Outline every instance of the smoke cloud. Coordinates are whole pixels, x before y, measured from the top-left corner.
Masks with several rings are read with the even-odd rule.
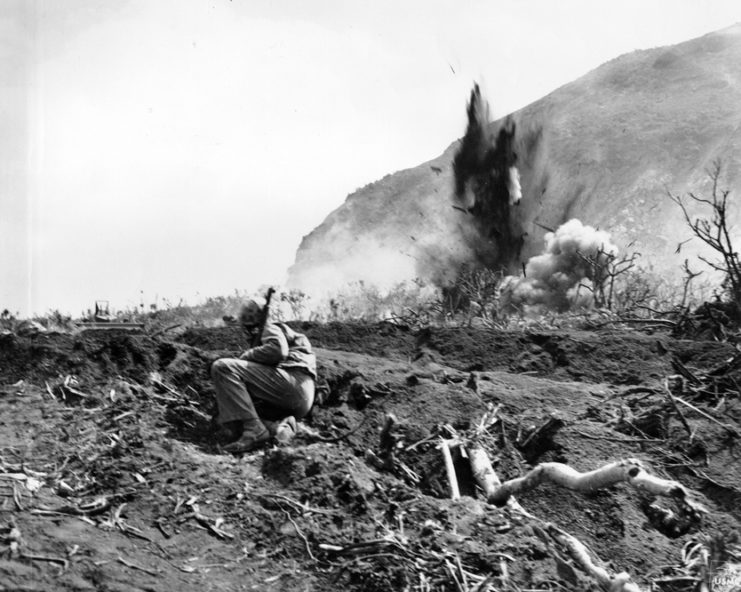
[[[362,281],[383,290],[391,288],[396,284],[417,277],[415,258],[398,248],[367,237],[359,240],[337,235],[334,239],[338,252],[344,252],[344,256],[340,259],[333,253],[327,253],[324,261],[315,261],[303,271],[294,272],[288,283],[289,287],[299,289],[315,297],[323,297],[339,290],[355,282]]]
[[[490,128],[488,103],[482,95],[478,85],[474,85],[467,107],[468,122],[466,132],[454,157],[453,168],[455,179],[455,197],[465,211],[471,214],[476,233],[465,237],[478,263],[485,268],[511,271],[518,268],[524,233],[515,210],[522,197],[519,172],[516,165],[517,155],[514,148],[516,128],[514,122],[508,119],[495,131]]]
[[[508,119],[500,124],[491,123],[489,107],[476,84],[466,105],[468,119],[467,128],[453,156],[452,167],[429,166],[436,176],[431,178],[429,170],[411,169],[380,180],[348,197],[344,207],[331,214],[322,227],[305,238],[297,254],[295,263],[288,271],[288,287],[319,297],[334,293],[355,282],[361,282],[382,290],[393,290],[399,282],[417,280],[442,288],[454,287],[463,269],[488,269],[512,274],[520,269],[520,257],[525,235],[521,220],[524,209],[519,206],[522,196],[515,144],[515,123]],[[450,185],[452,192],[438,192],[437,176],[442,176]],[[407,201],[402,203],[397,196],[404,196]]]
[[[535,307],[557,311],[564,311],[576,305],[584,305],[591,302],[591,292],[582,285],[590,285],[604,278],[595,277],[611,255],[617,255],[618,249],[611,241],[609,233],[583,224],[577,219],[572,219],[562,225],[554,232],[547,233],[545,237],[545,249],[543,253],[529,259],[525,269],[525,278],[510,278],[505,288],[505,299],[512,305],[520,307]]]

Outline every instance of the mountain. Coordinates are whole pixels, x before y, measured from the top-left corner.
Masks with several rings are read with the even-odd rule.
[[[488,131],[493,138],[503,126],[513,126],[523,200],[515,207],[524,234],[520,257],[523,262],[543,249],[545,233],[573,218],[607,231],[623,252],[640,251],[642,264],[662,274],[678,275],[681,262],[704,248],[696,238],[676,252],[679,242],[691,237],[678,206],[667,196],[697,192],[709,196],[712,187],[707,172],[716,160],[722,161],[721,187],[732,190],[730,220],[741,230],[741,208],[733,207],[739,198],[741,161],[741,24],[676,45],[634,52],[618,57],[503,119],[490,123]],[[336,288],[349,281],[362,280],[383,285],[414,278],[439,279],[453,276],[460,265],[473,260],[471,235],[479,232],[470,215],[454,198],[453,159],[461,144],[457,139],[436,159],[390,175],[358,190],[302,240],[289,273],[289,285],[309,291]],[[692,212],[702,212],[692,203]]]

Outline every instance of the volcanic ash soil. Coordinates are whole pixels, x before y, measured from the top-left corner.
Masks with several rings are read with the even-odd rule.
[[[663,333],[649,334],[625,330],[513,332],[460,328],[430,328],[418,331],[388,324],[296,324],[309,337],[319,354],[321,399],[290,444],[237,457],[223,452],[209,425],[215,401],[207,372],[212,361],[245,348],[244,336],[233,328],[190,329],[178,335],[149,336],[121,331],[0,337],[0,474],[2,553],[0,560],[0,590],[112,591],[230,590],[345,591],[550,589],[591,590],[596,585],[571,564],[555,557],[538,524],[511,509],[487,505],[460,453],[454,455],[462,496],[451,501],[439,440],[468,433],[488,409],[497,406],[500,420],[487,437],[489,455],[501,479],[518,477],[540,462],[557,461],[585,472],[621,458],[640,458],[653,474],[681,482],[708,508],[702,524],[677,535],[660,531],[648,510],[650,500],[624,483],[590,493],[570,491],[548,483],[516,497],[525,510],[581,539],[611,573],[626,571],[645,589],[682,590],[669,566],[680,566],[684,545],[709,537],[732,541],[741,519],[741,463],[736,436],[741,427],[735,348],[724,343],[676,340]],[[662,380],[684,371],[698,413],[687,407],[681,415],[668,406]],[[560,427],[541,439],[527,438],[554,417]],[[391,414],[394,427],[380,435]]]

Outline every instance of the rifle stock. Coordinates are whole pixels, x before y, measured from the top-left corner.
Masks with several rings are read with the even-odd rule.
[[[272,296],[275,291],[274,287],[270,287],[265,297],[265,305],[262,310],[260,321],[256,331],[253,336],[252,339],[251,347],[255,347],[260,344],[261,336],[266,324],[268,318],[270,305]]]

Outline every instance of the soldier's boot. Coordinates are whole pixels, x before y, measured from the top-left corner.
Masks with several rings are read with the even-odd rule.
[[[236,453],[242,453],[250,451],[268,442],[271,437],[270,433],[263,423],[259,419],[245,420],[242,435],[235,441],[223,447],[225,451]]]

